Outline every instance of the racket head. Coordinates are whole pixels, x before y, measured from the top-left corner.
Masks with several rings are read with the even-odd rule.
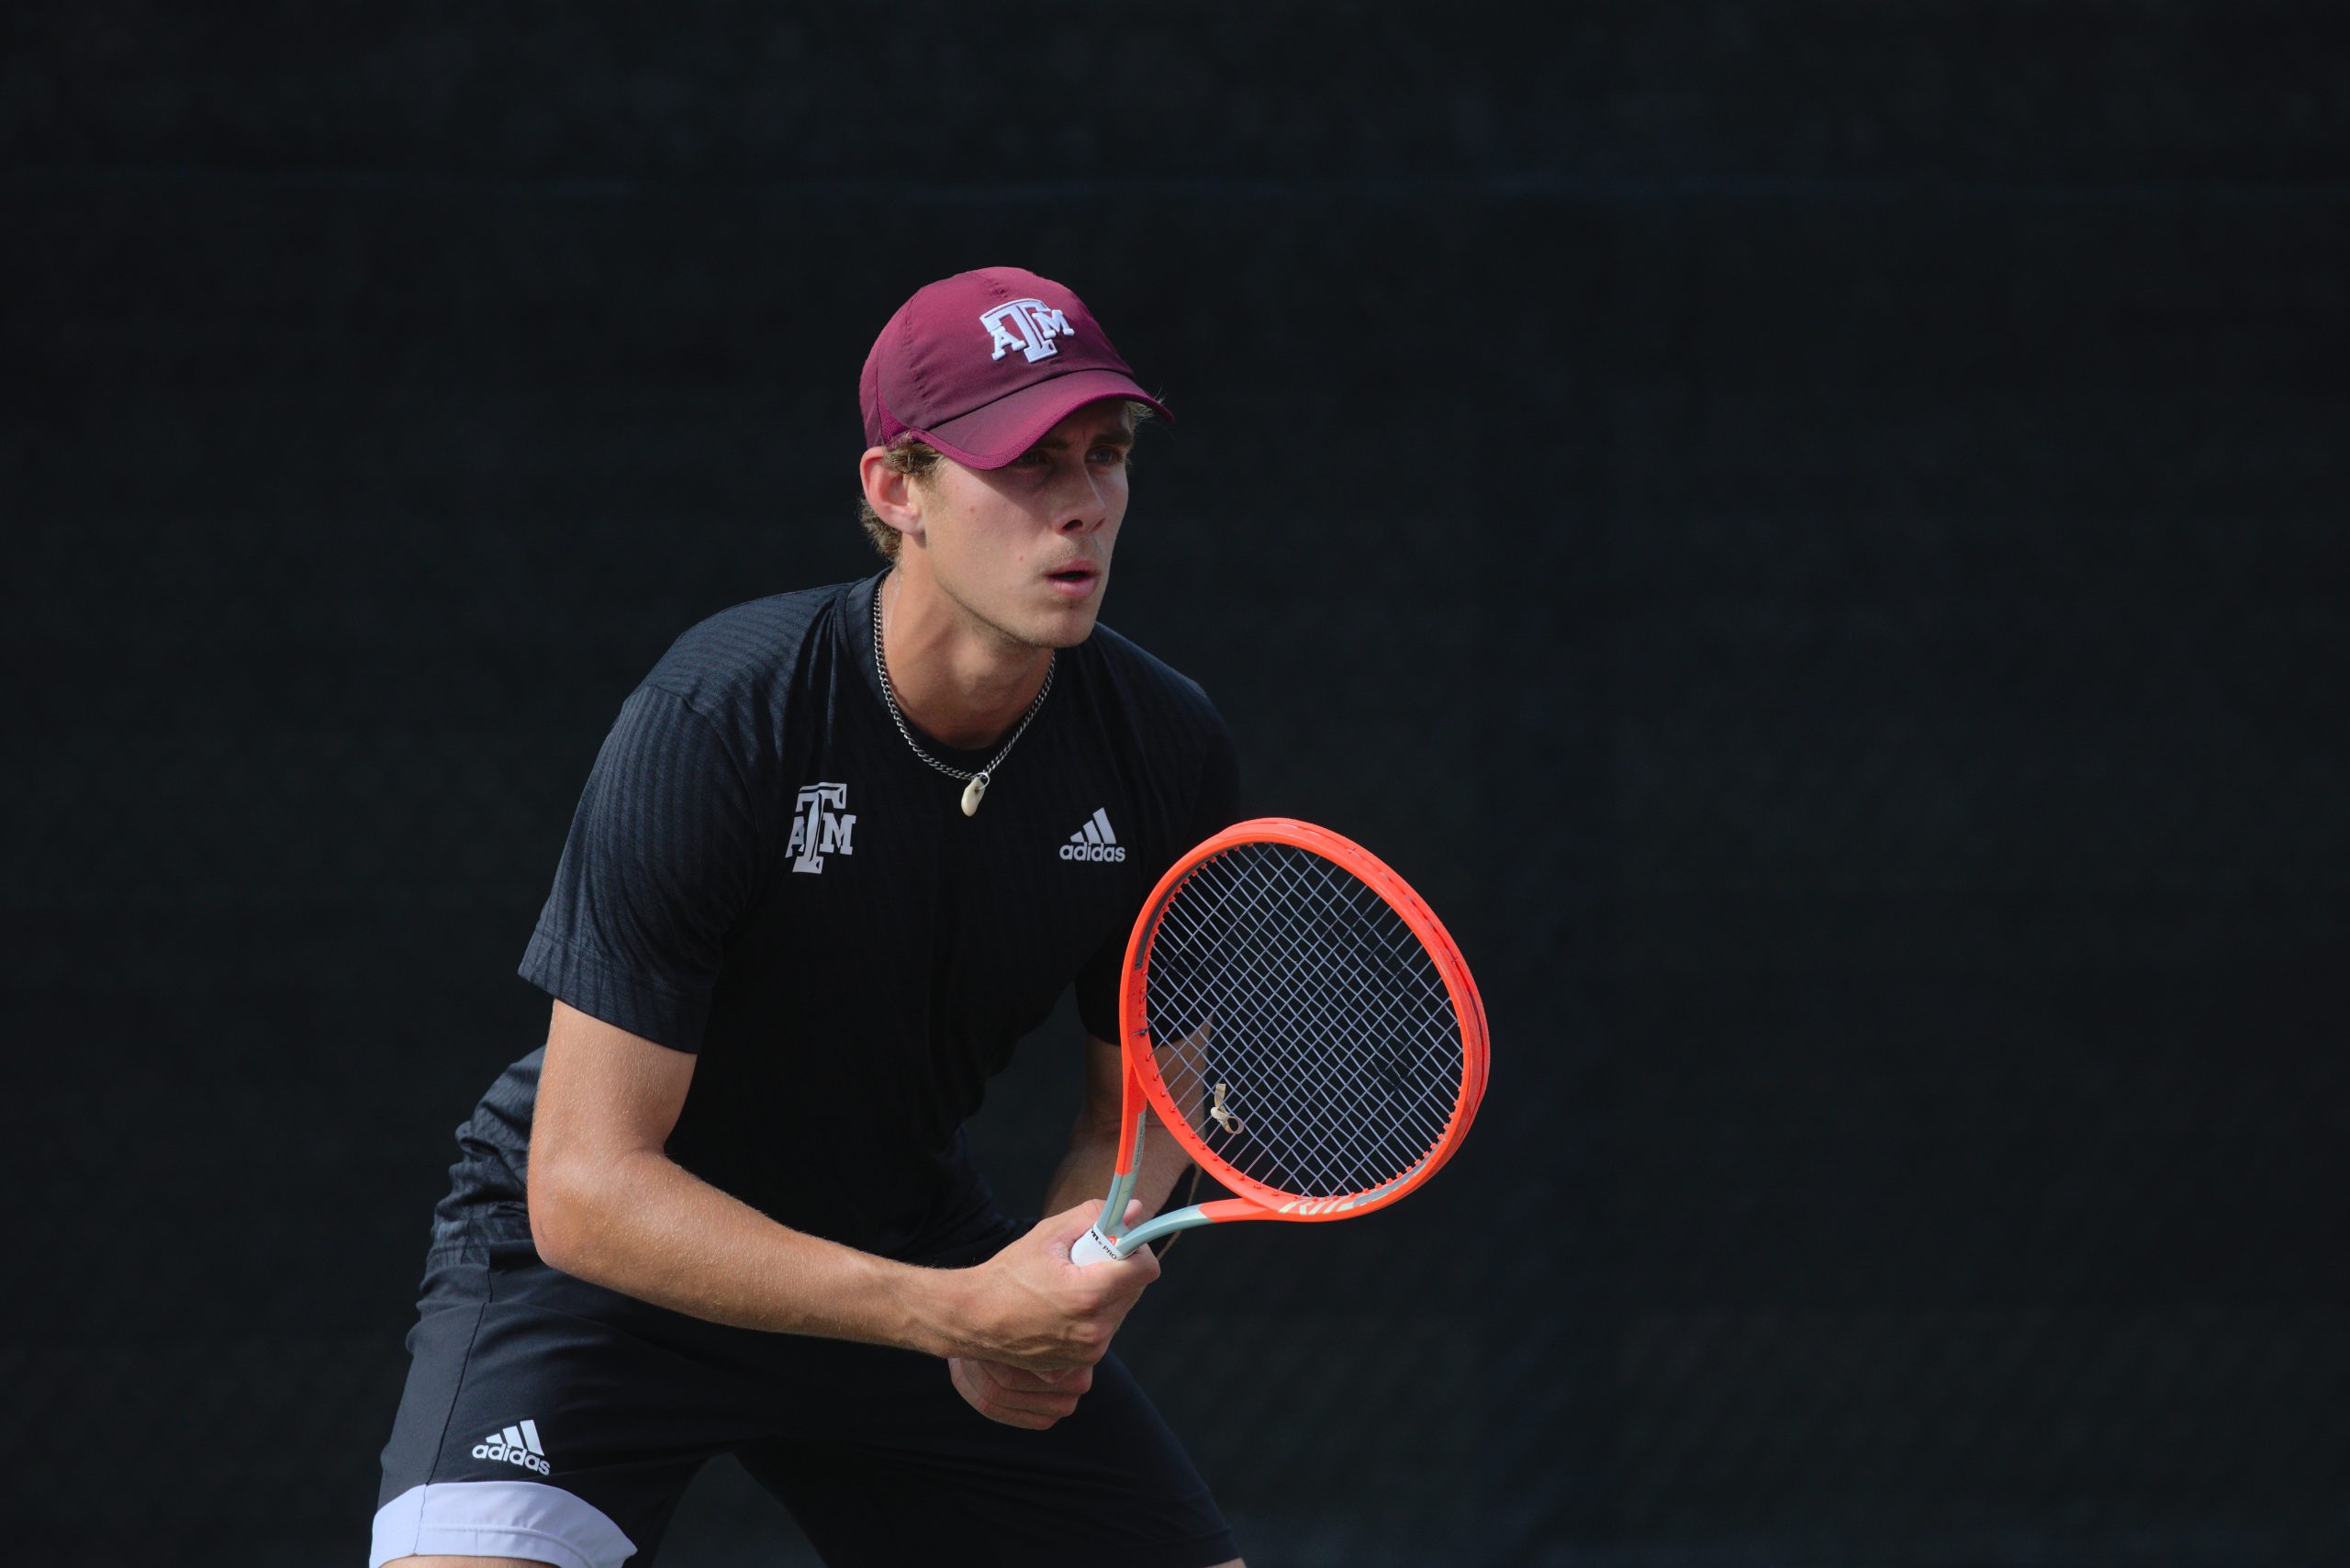
[[[1414,1192],[1449,1160],[1472,1126],[1487,1081],[1488,1045],[1483,1001],[1457,946],[1433,912],[1398,874],[1360,846],[1327,829],[1286,818],[1259,818],[1232,825],[1180,857],[1157,884],[1129,937],[1121,996],[1121,1043],[1130,1081],[1189,1156],[1237,1197],[1203,1205],[1203,1218],[1324,1221],[1369,1213]]]

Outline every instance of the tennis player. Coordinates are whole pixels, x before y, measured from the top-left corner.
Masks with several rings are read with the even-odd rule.
[[[787,1506],[834,1568],[940,1562],[1198,1568],[1237,1559],[1206,1484],[1108,1346],[1158,1265],[1150,1256],[1080,1269],[1067,1257],[1106,1190],[1118,1140],[1117,969],[1136,909],[1165,866],[1236,814],[1230,734],[1199,687],[1096,622],[1126,502],[1136,419],[1161,414],[1076,295],[1030,272],[995,267],[921,289],[886,325],[864,365],[863,521],[890,566],[868,580],[743,603],[687,631],[627,700],[594,765],[520,973],[554,999],[547,1043],[506,1071],[461,1129],[452,1191],[437,1208],[406,1390],[386,1447],[371,1563],[520,1562],[590,1568],[651,1562],[681,1493],[706,1461],[731,1452]],[[962,1128],[989,1079],[1072,984],[1086,1033],[1083,1106],[1036,1225],[1012,1222],[972,1166]],[[1153,1137],[1139,1202],[1161,1204],[1184,1162],[1171,1137]]]

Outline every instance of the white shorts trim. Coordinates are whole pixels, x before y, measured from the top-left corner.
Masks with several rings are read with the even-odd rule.
[[[549,1562],[560,1568],[620,1568],[637,1548],[603,1512],[566,1491],[536,1483],[498,1481],[431,1484],[415,1486],[384,1506],[375,1517],[369,1568],[411,1554],[443,1554],[504,1556]]]

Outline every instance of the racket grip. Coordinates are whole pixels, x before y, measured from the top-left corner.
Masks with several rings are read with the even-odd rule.
[[[1070,1258],[1073,1264],[1086,1266],[1101,1262],[1120,1260],[1120,1255],[1114,1249],[1114,1239],[1103,1235],[1097,1225],[1080,1236],[1071,1246]]]

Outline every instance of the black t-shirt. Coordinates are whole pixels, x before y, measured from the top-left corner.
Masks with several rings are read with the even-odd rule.
[[[700,1059],[667,1152],[680,1164],[786,1225],[885,1255],[923,1260],[958,1250],[1001,1221],[967,1154],[960,1126],[979,1105],[983,1085],[1073,982],[1087,1031],[1115,1039],[1117,973],[1134,915],[1176,856],[1233,819],[1237,780],[1230,734],[1199,687],[1106,628],[1058,655],[1052,689],[969,819],[960,812],[961,785],[916,758],[885,709],[872,655],[871,610],[878,577],[754,601],[717,614],[683,634],[627,700],[594,766],[520,975],[576,1009]],[[522,1182],[540,1051],[501,1076],[458,1134],[464,1153],[435,1220],[437,1243],[527,1238]],[[952,767],[977,770],[995,754],[956,751],[918,734],[925,751]]]

